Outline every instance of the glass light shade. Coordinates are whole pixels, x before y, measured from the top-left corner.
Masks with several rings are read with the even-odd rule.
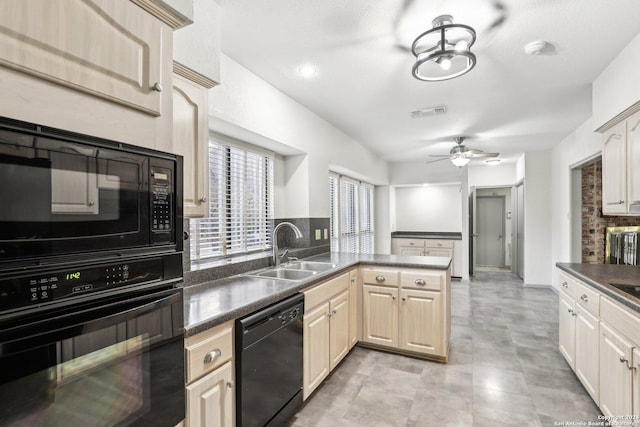
[[[459,167],[462,167],[468,164],[471,158],[460,156],[457,157],[453,157],[452,156],[451,161],[455,166]]]
[[[471,70],[476,65],[476,56],[469,50],[475,41],[475,31],[471,27],[460,24],[453,24],[451,15],[442,15],[433,20],[433,28],[418,36],[412,44],[412,52],[417,59],[412,69],[412,73],[415,78],[425,81],[439,81],[446,80],[460,76]]]

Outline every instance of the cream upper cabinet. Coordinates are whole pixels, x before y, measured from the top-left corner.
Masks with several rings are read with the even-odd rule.
[[[193,218],[207,216],[208,208],[208,95],[207,89],[174,73],[173,80],[173,151],[183,156],[184,168],[184,184],[183,188],[184,212],[185,217]]]
[[[627,120],[627,178],[627,202],[629,210],[638,209],[636,213],[640,213],[640,113],[636,113]]]
[[[163,27],[159,21],[129,1],[95,0],[5,0],[0,3],[0,16],[5,17],[0,24],[0,64],[16,70],[124,105],[156,116],[161,114],[162,69],[162,33]]]
[[[622,214],[626,212],[626,122],[622,122],[607,131],[604,135],[603,153],[602,192],[603,214]]]
[[[622,415],[630,415],[632,411],[632,375],[627,364],[632,362],[632,344],[606,324],[601,324],[600,342],[600,399],[599,406],[605,416]]]

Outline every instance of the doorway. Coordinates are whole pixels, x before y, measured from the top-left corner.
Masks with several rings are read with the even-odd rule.
[[[515,187],[516,199],[515,208],[516,214],[516,255],[515,272],[519,278],[524,279],[524,241],[525,237],[524,228],[524,224],[525,218],[524,213],[524,181],[520,181]]]
[[[476,265],[479,267],[486,267],[505,268],[505,245],[504,241],[505,229],[505,197],[497,195],[485,196],[479,195],[476,200],[477,218],[477,241],[476,245],[477,256]]]

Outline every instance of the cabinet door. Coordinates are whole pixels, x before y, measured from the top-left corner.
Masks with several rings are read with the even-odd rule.
[[[626,122],[623,121],[610,129],[603,135],[604,139],[602,165],[603,169],[602,174],[602,183],[603,213],[608,214],[613,214],[626,213],[626,137]]]
[[[329,306],[328,302],[321,305],[316,309],[304,315],[303,348],[304,367],[303,370],[303,399],[307,399],[326,377],[329,373],[330,369],[329,341],[330,337]]]
[[[410,351],[443,356],[442,333],[442,298],[440,292],[409,289],[402,289],[400,293],[400,348]]]
[[[442,257],[452,257],[453,253],[452,249],[440,248],[427,248],[425,251],[425,255],[429,256]]]
[[[573,370],[575,371],[575,302],[563,292],[560,292],[559,305],[559,350]]]
[[[625,361],[631,361],[632,351],[632,344],[605,324],[607,323],[602,323],[600,329],[600,400],[599,405],[604,415],[609,416],[618,415],[618,416],[631,414],[632,408],[632,373]]]
[[[232,362],[229,361],[216,370],[201,379],[186,387],[187,393],[187,412],[186,423],[187,427],[232,427],[234,423],[234,416],[233,391],[232,387],[233,375]]]
[[[0,24],[0,63],[16,70],[141,110],[154,115],[160,115],[160,86],[153,86],[162,82],[162,23],[129,1],[90,0],[5,0],[0,3],[0,16],[5,17]]]
[[[51,178],[51,213],[99,214],[99,206],[98,187],[95,160],[85,156],[51,151],[50,158],[52,163]]]
[[[338,364],[347,354],[350,348],[349,325],[349,291],[347,290],[330,300],[329,304],[330,312],[330,329],[329,338],[330,342],[329,346],[330,350],[330,370],[333,370]]]
[[[627,193],[627,204],[640,205],[640,119],[640,113],[637,113],[627,120]]]
[[[358,342],[358,320],[361,316],[357,316],[359,312],[358,307],[358,295],[359,297],[357,281],[357,270],[353,270],[350,272],[349,295],[349,347],[351,348]]]
[[[598,350],[599,344],[599,319],[590,313],[580,305],[576,303],[575,330],[575,373],[597,405],[599,401],[599,354]]]
[[[173,79],[173,152],[184,156],[184,183],[183,188],[184,216],[191,218],[207,216],[208,210],[207,196],[208,190],[208,90],[174,73]]]
[[[632,391],[633,401],[633,413],[636,417],[640,417],[640,350],[636,346],[633,350],[633,365],[634,369],[632,370],[633,380],[633,387]]]
[[[420,247],[400,247],[400,255],[406,255],[421,256],[425,255],[424,250]]]
[[[384,346],[398,347],[398,288],[367,285],[363,285],[363,341]]]

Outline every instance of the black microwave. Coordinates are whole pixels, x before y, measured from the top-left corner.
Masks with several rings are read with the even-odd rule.
[[[182,158],[179,156],[71,132],[0,117],[0,273],[71,262],[105,260],[127,256],[176,253],[182,251]]]

